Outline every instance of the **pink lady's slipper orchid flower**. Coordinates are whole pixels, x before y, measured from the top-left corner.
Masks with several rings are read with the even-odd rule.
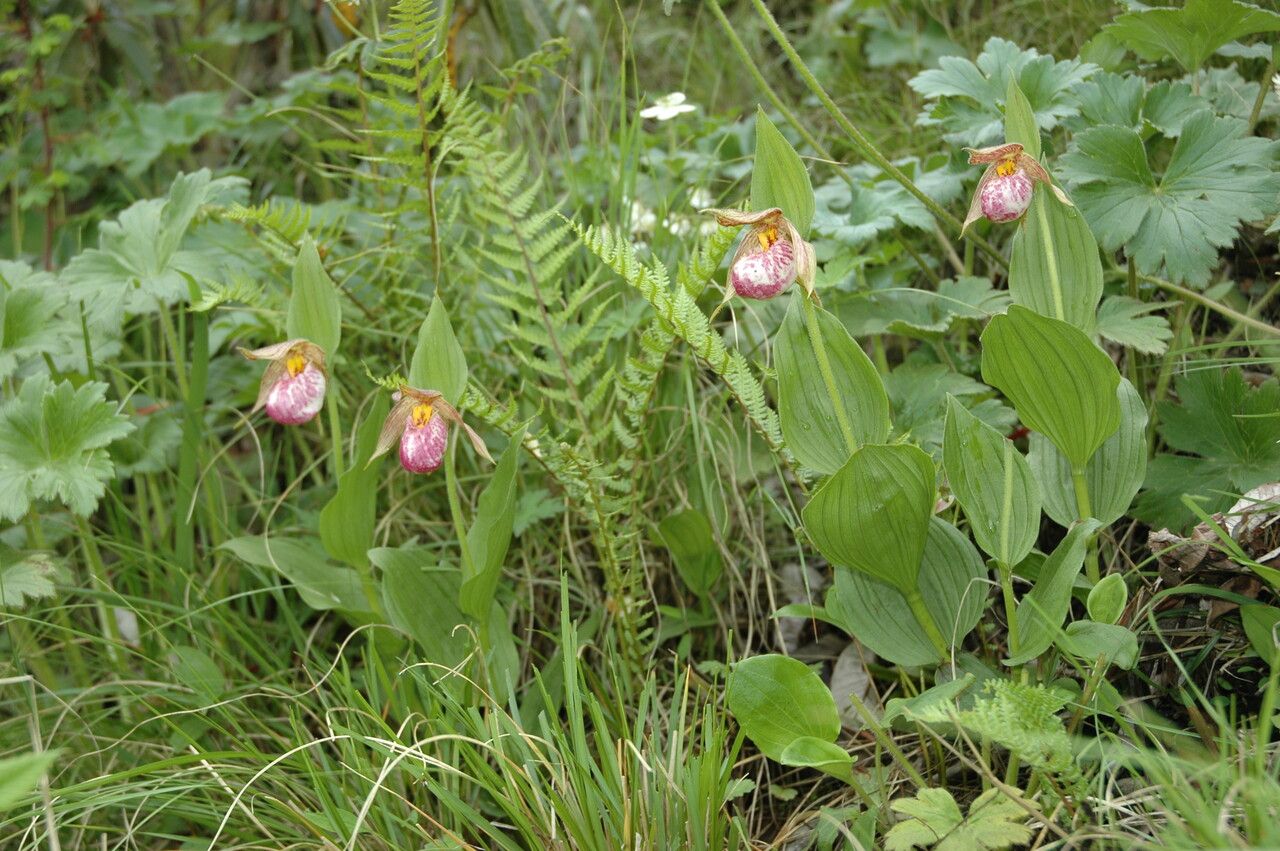
[[[263,375],[254,411],[264,408],[271,419],[283,425],[300,425],[314,418],[323,405],[327,382],[323,349],[305,339],[295,339],[254,350],[239,348],[240,353],[249,360],[269,360]]]
[[[771,299],[783,292],[798,279],[807,293],[812,295],[816,263],[813,247],[802,238],[794,226],[784,217],[779,207],[757,212],[745,212],[723,209],[713,209],[705,211],[713,214],[720,225],[726,227],[749,227],[730,263],[729,284],[732,291],[743,298],[756,299]]]
[[[981,178],[962,227],[962,233],[974,222],[984,216],[993,222],[1002,223],[1016,220],[1024,214],[1030,205],[1035,182],[1048,185],[1062,203],[1073,207],[1071,200],[1052,182],[1048,173],[1038,161],[1025,153],[1022,145],[1017,143],[1006,144],[980,149],[967,148],[970,165],[985,164],[989,166]]]
[[[440,467],[444,457],[450,424],[461,427],[477,453],[492,463],[492,459],[482,439],[463,421],[460,413],[447,402],[439,392],[431,390],[420,390],[403,384],[393,397],[395,403],[383,425],[372,459],[380,457],[399,441],[399,456],[402,467],[409,472],[420,474],[433,472]]]

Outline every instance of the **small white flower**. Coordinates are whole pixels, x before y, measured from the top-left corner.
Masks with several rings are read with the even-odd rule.
[[[714,199],[709,191],[703,188],[698,188],[691,193],[689,201],[691,207],[698,211],[713,206]]]
[[[631,203],[631,227],[633,235],[652,233],[657,222],[655,213],[640,201],[636,200]]]
[[[697,105],[686,103],[686,95],[681,92],[674,92],[657,99],[654,105],[641,110],[639,114],[641,118],[653,118],[659,121],[666,121],[684,113],[696,111]]]
[[[689,234],[693,229],[692,223],[686,217],[676,217],[672,218],[664,218],[663,223],[663,227],[675,236],[682,237]]]

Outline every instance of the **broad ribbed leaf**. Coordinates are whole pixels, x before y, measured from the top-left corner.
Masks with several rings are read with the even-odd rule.
[[[938,652],[916,620],[902,593],[893,586],[852,570],[837,570],[825,600],[826,615],[830,621],[856,637],[871,650],[890,662],[909,667],[937,663]],[[949,643],[959,644],[978,622],[986,606],[986,569],[977,550],[965,535],[944,520],[934,517],[930,522],[919,574],[919,586],[927,609]]]
[[[470,554],[475,571],[475,575],[464,575],[458,602],[462,610],[477,620],[482,619],[491,609],[504,562],[510,545],[514,525],[520,448],[525,434],[523,427],[513,434],[479,499],[476,516],[467,536]]]
[[[390,623],[422,645],[424,660],[445,667],[454,667],[462,663],[474,645],[467,631],[458,627],[470,622],[457,603],[462,575],[455,569],[444,566],[435,566],[436,555],[432,549],[424,547],[403,547],[399,548],[375,548],[368,553],[371,561],[380,568],[382,576],[382,600]]]
[[[1020,88],[1016,79],[1011,76],[1006,90],[1005,111],[1005,142],[1022,144],[1026,153],[1034,159],[1039,160],[1041,155],[1041,143],[1039,130],[1034,112],[1027,98]]]
[[[1036,585],[1022,600],[1016,609],[1020,633],[1018,652],[1004,662],[1009,665],[1020,665],[1037,657],[1052,644],[1062,631],[1062,624],[1070,607],[1072,585],[1082,568],[1089,538],[1101,525],[1091,518],[1073,527],[1043,564]]]
[[[1031,551],[1039,530],[1041,503],[1040,492],[1027,461],[1010,441],[970,413],[953,397],[949,397],[943,451],[945,472],[952,491],[963,508],[978,546],[1006,566],[1016,564]]]
[[[436,295],[419,331],[418,343],[411,361],[408,379],[410,385],[416,388],[439,391],[451,405],[458,406],[466,385],[468,369],[463,351],[454,334],[447,311],[440,299]]]
[[[822,474],[832,474],[849,459],[849,445],[839,425],[829,389],[817,363],[817,355],[804,316],[803,293],[796,293],[775,339],[781,427],[788,446],[801,463]],[[814,306],[817,328],[830,365],[837,398],[858,444],[884,442],[890,431],[889,403],[883,382],[871,361],[837,318],[821,308]]]
[[[1091,515],[1107,526],[1124,516],[1143,483],[1147,465],[1146,429],[1148,414],[1142,399],[1127,379],[1122,379],[1116,391],[1121,413],[1120,426],[1096,451],[1085,467],[1085,477],[1090,499]],[[1080,518],[1071,476],[1071,466],[1066,457],[1041,435],[1033,434],[1030,438],[1029,461],[1044,494],[1044,509],[1052,520],[1067,527]]]
[[[815,199],[810,178],[799,155],[762,110],[758,109],[756,116],[756,145],[751,187],[751,208],[756,211],[779,207],[803,237],[807,236],[815,213]]]
[[[932,460],[922,450],[910,445],[867,445],[860,448],[813,496],[802,512],[805,527],[818,550],[835,565],[854,568],[896,586],[904,594],[915,590],[928,528],[934,504],[936,474]]]
[[[1062,321],[1043,316],[1014,304],[1005,315],[994,317],[982,335],[982,376],[987,383],[999,388],[1015,406],[1024,425],[1047,436],[1075,467],[1083,467],[1097,449],[1119,427],[1121,415],[1116,389],[1121,377],[1111,359],[1079,329]]]
[[[278,537],[246,536],[229,540],[219,546],[249,564],[275,570],[293,583],[305,603],[315,610],[337,609],[354,613],[367,612],[369,608],[358,573],[351,568],[338,566],[326,560],[324,551],[314,538],[298,540]]]
[[[1136,663],[1139,652],[1137,637],[1131,630],[1123,626],[1086,620],[1069,623],[1064,632],[1057,640],[1057,646],[1083,662],[1094,663],[1101,657],[1104,663],[1129,671]]]
[[[1087,223],[1079,211],[1062,203],[1045,186],[1037,186],[1029,209],[1013,240],[1011,251],[1008,286],[1013,301],[1040,314],[1067,322],[1088,333],[1093,333],[1096,311],[1103,291],[1102,268],[1096,241]]]
[[[328,358],[333,358],[337,351],[341,334],[341,307],[337,291],[323,266],[314,242],[308,237],[302,241],[293,269],[292,288],[286,323],[286,336],[290,339],[301,338],[309,340],[321,348]]]
[[[368,565],[367,551],[373,546],[380,466],[377,462],[369,463],[390,403],[385,393],[378,393],[358,430],[356,452],[351,465],[339,479],[336,493],[320,512],[318,526],[321,542],[330,556],[358,568]]]
[[[690,590],[699,595],[706,595],[723,571],[723,560],[713,534],[712,527],[705,514],[698,509],[690,508],[668,516],[658,526],[658,533],[663,543],[670,552],[678,573]]]

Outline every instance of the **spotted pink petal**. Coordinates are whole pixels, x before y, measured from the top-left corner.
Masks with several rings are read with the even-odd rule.
[[[271,419],[283,425],[300,425],[313,419],[322,407],[326,388],[326,379],[324,371],[309,361],[296,376],[289,375],[288,371],[283,372],[270,388],[265,403],[266,412]]]
[[[982,214],[993,222],[1007,222],[1016,220],[1025,213],[1031,202],[1033,191],[1032,179],[1020,169],[1006,176],[996,174],[984,182],[979,191]]]
[[[770,299],[778,295],[797,279],[797,269],[793,246],[785,239],[779,239],[766,250],[749,251],[738,258],[733,264],[730,271],[730,283],[734,291],[741,297],[753,299]],[[749,232],[746,239],[754,239]]]
[[[432,416],[424,425],[416,426],[411,417],[406,423],[400,440],[399,455],[403,469],[413,473],[429,473],[435,471],[442,463],[447,442],[448,424],[445,418],[437,414]]]

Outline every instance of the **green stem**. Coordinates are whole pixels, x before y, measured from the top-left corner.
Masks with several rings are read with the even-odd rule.
[[[194,568],[194,552],[195,524],[193,520],[196,478],[199,465],[200,450],[203,443],[204,409],[206,399],[209,355],[208,318],[206,312],[193,313],[190,370],[189,380],[179,379],[186,386],[185,409],[176,494],[178,511],[174,524],[176,562],[189,570]],[[197,294],[195,282],[188,282],[194,299]],[[177,366],[180,377],[181,368]]]
[[[908,176],[894,165],[848,118],[834,102],[798,54],[762,0],[752,0],[760,17],[776,42],[809,88],[863,156],[901,185],[927,208],[934,216],[950,225],[955,232],[963,231],[963,224],[960,219],[948,211],[916,186]],[[1008,262],[998,250],[984,239],[968,231],[963,236],[979,247],[1002,268],[1007,268]],[[713,11],[717,11],[717,0],[707,0],[707,4]]]
[[[341,426],[338,408],[337,392],[331,386],[326,396],[326,402],[332,446],[331,461],[332,474],[335,481],[343,474],[345,467]]]
[[[463,580],[477,575],[466,532],[466,525],[461,504],[456,473],[456,453],[458,441],[460,436],[457,429],[451,429],[445,462],[446,484],[447,495],[452,523],[459,547],[463,571]],[[477,624],[481,649],[485,654],[489,651],[488,618],[478,617]],[[484,671],[483,664],[480,670]]]
[[[913,614],[944,661],[949,655],[949,646],[932,615],[926,605],[920,591],[916,589],[905,595],[909,606]]]
[[[1193,302],[1197,303],[1235,322],[1273,337],[1280,337],[1280,329],[1226,306],[1200,293],[1156,277],[1145,275],[1138,275],[1139,279]]]
[[[859,445],[848,418],[844,403],[840,396],[823,337],[819,325],[815,306],[810,298],[801,294],[808,334],[829,399],[850,455],[857,451]]]
[[[85,518],[77,515],[76,521],[90,574],[96,586],[95,606],[99,619],[100,628],[107,643],[108,656],[119,677],[127,680],[127,674],[120,651],[123,641],[114,614],[103,600],[100,594],[111,591],[111,586],[92,527]]]
[[[1072,481],[1076,499],[1078,517],[1082,520],[1093,516],[1084,468],[1073,468],[1071,474]],[[1089,545],[1089,554],[1086,560],[1085,568],[1089,579],[1096,584],[1100,578],[1100,572],[1098,562],[1096,536],[1090,536]]]
[[[1010,655],[1016,654],[1020,646],[1020,635],[1017,616],[1017,603],[1012,584],[1012,568],[1003,562],[997,561],[997,571],[999,575],[1008,631],[1008,640]]]

